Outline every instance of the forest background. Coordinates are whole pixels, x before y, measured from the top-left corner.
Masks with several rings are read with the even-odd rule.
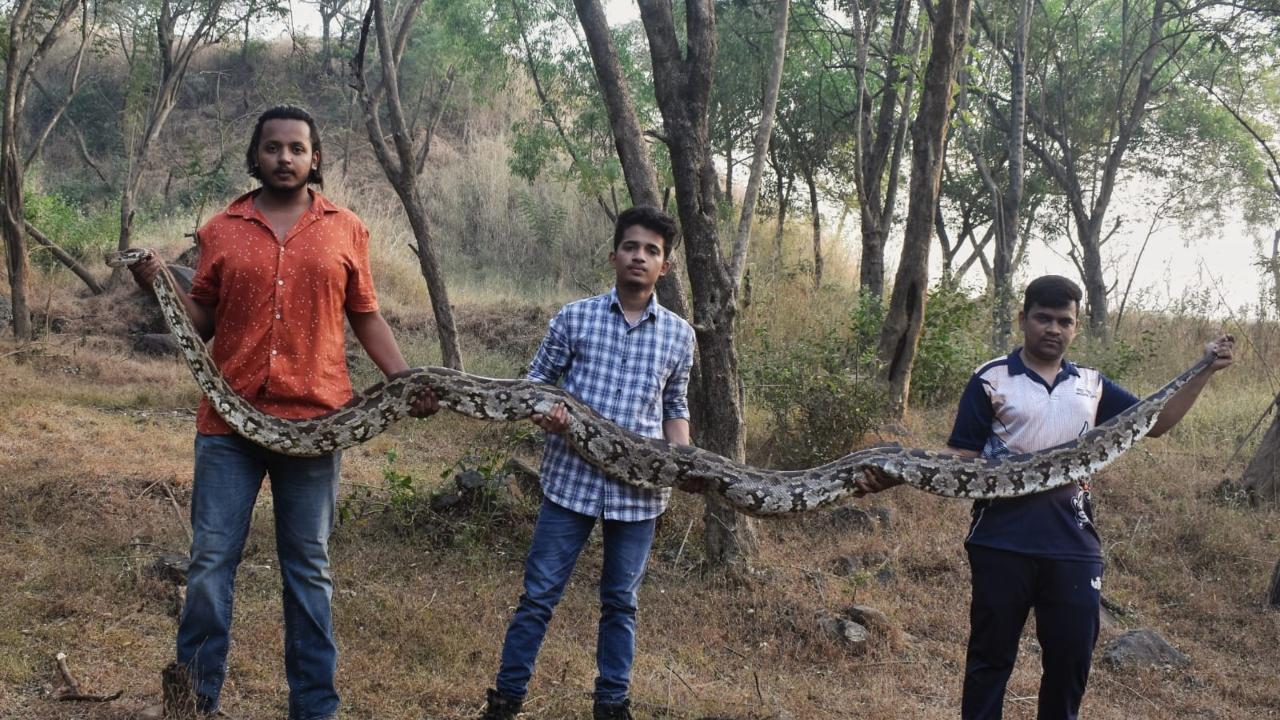
[[[146,245],[177,259],[195,227],[252,185],[242,162],[255,116],[280,101],[307,105],[322,123],[327,193],[368,222],[380,299],[413,364],[443,364],[497,377],[518,375],[559,304],[609,287],[605,257],[612,216],[631,203],[661,204],[679,217],[685,236],[675,280],[659,293],[698,327],[701,364],[693,395],[697,443],[764,466],[807,467],[876,441],[940,447],[959,391],[976,364],[1012,346],[1021,284],[1045,269],[1076,277],[1088,293],[1076,355],[1138,391],[1149,391],[1189,363],[1220,328],[1237,335],[1239,360],[1171,439],[1146,443],[1100,479],[1112,619],[1103,642],[1137,627],[1153,627],[1190,655],[1190,666],[1099,668],[1085,708],[1091,717],[1262,717],[1280,715],[1274,645],[1275,510],[1280,292],[1279,7],[1273,2],[750,2],[617,3],[582,0],[347,2],[46,2],[5,3],[6,96],[0,160],[6,266],[0,311],[12,331],[0,349],[4,607],[0,614],[0,713],[7,717],[131,717],[157,693],[158,670],[171,650],[173,584],[151,571],[156,557],[183,553],[194,389],[176,358],[149,359],[139,348],[162,327],[125,277],[100,267],[103,250]],[[955,713],[966,623],[963,505],[902,490],[863,504],[792,520],[752,523],[712,500],[680,496],[662,527],[647,585],[636,693],[643,715],[670,717],[947,717]],[[491,672],[536,504],[508,480],[511,457],[534,464],[540,440],[528,431],[444,417],[401,427],[348,454],[336,557],[344,687],[353,717],[470,717]],[[241,585],[230,691],[243,716],[267,717],[283,705],[268,512],[255,531]],[[543,659],[531,709],[541,718],[583,713],[593,639],[590,581],[575,582]],[[52,655],[67,650],[86,684],[126,695],[102,706],[59,703]],[[1033,714],[1037,655],[1031,630],[1013,683],[1010,716]],[[1198,253],[1229,261],[1183,281]],[[352,355],[357,386],[377,379],[370,363]],[[845,632],[856,616],[872,629],[861,643]],[[868,621],[850,605],[875,605],[885,616]],[[481,476],[479,495],[458,488]]]

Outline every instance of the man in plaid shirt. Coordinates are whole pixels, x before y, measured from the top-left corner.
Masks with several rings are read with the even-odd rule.
[[[488,690],[485,720],[509,720],[519,713],[549,620],[566,587],[577,558],[598,518],[603,520],[603,565],[599,588],[601,602],[593,715],[596,720],[630,720],[628,690],[633,659],[638,590],[654,535],[656,519],[665,509],[671,490],[649,491],[610,480],[570,450],[561,435],[568,429],[568,414],[562,403],[546,415],[533,418],[548,434],[540,472],[544,497],[525,567],[524,591],[506,634],[496,688]],[[693,356],[694,332],[686,321],[659,305],[653,290],[659,278],[668,271],[678,232],[673,218],[654,208],[634,207],[618,215],[609,259],[617,279],[611,292],[568,304],[556,315],[530,367],[529,379],[560,386],[617,424],[647,437],[664,438],[675,445],[690,443],[686,393]]]

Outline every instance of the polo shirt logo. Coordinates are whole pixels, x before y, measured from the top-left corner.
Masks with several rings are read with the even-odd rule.
[[[1096,398],[1096,393],[1092,388],[1078,383],[1075,388],[1075,395],[1091,398]]]

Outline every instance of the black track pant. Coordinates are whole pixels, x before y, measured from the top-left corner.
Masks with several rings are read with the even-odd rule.
[[[1075,720],[1086,687],[1093,649],[1098,636],[1102,561],[1068,561],[1047,559],[972,545],[967,547],[972,573],[971,627],[962,700],[963,720],[998,720],[1001,716],[1006,685],[1014,666],[1020,636],[1030,610],[1035,609],[1037,637],[1041,647],[1043,671],[1038,696],[1038,720]]]

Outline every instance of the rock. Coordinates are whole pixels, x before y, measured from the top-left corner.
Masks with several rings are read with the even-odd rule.
[[[842,506],[831,511],[828,516],[832,525],[840,529],[858,532],[870,532],[874,530],[876,521],[873,515],[865,509],[855,506]]]
[[[1102,654],[1102,660],[1117,669],[1129,669],[1149,666],[1168,667],[1185,667],[1191,664],[1190,658],[1176,649],[1154,631],[1149,629],[1140,629],[1127,632],[1108,643]]]
[[[457,488],[464,493],[470,493],[486,487],[487,481],[483,474],[476,470],[472,469],[457,474],[454,481]]]
[[[829,562],[829,566],[832,573],[841,577],[849,577],[864,573],[873,573],[877,580],[884,582],[893,577],[893,571],[888,566],[888,559],[885,555],[878,553],[866,553],[859,556],[850,555],[838,556]]]
[[[195,271],[192,267],[180,264],[170,263],[167,266],[177,285],[185,293],[189,293],[193,283]]]
[[[867,628],[854,621],[839,617],[823,617],[819,622],[820,629],[835,641],[850,648],[853,652],[858,653],[865,651],[869,638],[869,633]]]
[[[459,493],[453,492],[442,492],[432,497],[429,504],[431,511],[437,513],[444,513],[458,506],[462,501],[462,497]]]
[[[181,354],[180,348],[172,334],[168,333],[146,333],[134,337],[133,347],[134,351],[154,356],[172,356]]]
[[[167,554],[156,557],[151,566],[151,572],[158,578],[180,585],[186,583],[187,575],[190,565],[190,559],[187,555],[179,554]]]
[[[856,604],[847,608],[842,612],[843,616],[864,627],[881,631],[889,631],[892,627],[892,623],[889,617],[883,612],[870,606]]]

